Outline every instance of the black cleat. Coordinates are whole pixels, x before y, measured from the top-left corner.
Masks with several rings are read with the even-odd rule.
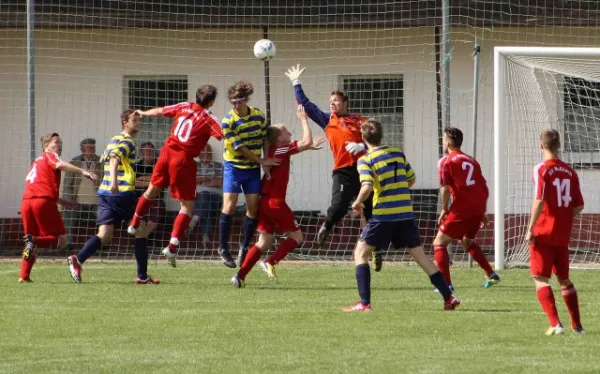
[[[237,258],[237,266],[240,267],[241,267],[245,259],[248,252],[248,248],[246,247],[240,247]]]
[[[329,235],[331,230],[327,230],[325,224],[323,224],[319,230],[317,237],[318,246],[321,248],[323,248],[327,239]]]
[[[33,253],[35,246],[35,241],[33,236],[29,234],[25,235],[23,239],[25,244],[24,249],[22,254],[24,259],[28,260]]]
[[[383,257],[381,253],[377,247],[373,252],[372,255],[372,267],[375,272],[379,272],[382,270],[383,264]]]
[[[229,251],[230,250],[220,249],[219,251],[221,259],[222,259],[225,266],[229,268],[234,268],[237,266],[236,265]]]

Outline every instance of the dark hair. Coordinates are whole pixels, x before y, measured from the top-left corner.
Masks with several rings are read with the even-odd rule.
[[[196,103],[205,108],[210,102],[215,100],[217,96],[217,88],[212,85],[203,85],[198,88],[196,94]]]
[[[121,120],[122,128],[124,127],[124,123],[128,122],[130,118],[130,116],[136,111],[132,109],[128,109],[124,111],[123,111],[121,115]]]
[[[241,80],[236,82],[233,86],[229,87],[228,92],[228,98],[231,102],[231,100],[247,99],[251,95],[252,95],[254,91],[253,86],[251,82],[247,80]]]
[[[561,145],[560,140],[560,135],[558,131],[554,129],[546,129],[542,131],[540,137],[540,141],[544,149],[548,150],[556,154],[560,149]]]
[[[365,141],[371,145],[378,146],[380,145],[383,135],[382,127],[381,123],[377,120],[372,118],[361,124],[361,130],[362,136]]]
[[[145,148],[147,148],[147,146],[151,146],[154,150],[155,148],[155,147],[153,143],[148,141],[149,142],[145,142],[140,145],[140,149]]]
[[[336,91],[332,91],[330,95],[331,96],[335,95],[341,97],[341,98],[343,102],[347,102],[349,101],[347,96],[343,91],[335,90]]]
[[[275,126],[269,126],[267,129],[266,133],[266,137],[270,145],[275,145],[277,141],[278,136],[281,134],[281,130],[279,127]]]
[[[45,149],[52,140],[52,138],[56,137],[60,137],[58,133],[50,133],[48,134],[42,135],[40,139],[42,148],[42,152],[44,152]]]
[[[448,127],[444,129],[444,134],[452,141],[452,145],[457,148],[460,148],[462,144],[463,140],[463,134],[461,130],[457,128],[452,127]]]

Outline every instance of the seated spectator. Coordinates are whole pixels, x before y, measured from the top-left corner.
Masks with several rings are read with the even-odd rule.
[[[98,199],[97,190],[102,179],[102,166],[99,162],[100,158],[96,153],[96,141],[92,138],[85,138],[80,143],[80,148],[81,154],[73,158],[70,162],[71,164],[96,175],[98,181],[93,181],[86,178],[82,178],[82,174],[70,173],[65,173],[63,188],[63,199],[70,202],[63,210],[63,217],[67,231],[68,237],[68,246],[70,247],[73,242],[73,236],[78,234],[87,235],[85,231],[87,227],[94,227],[95,223]]]
[[[139,148],[139,154],[141,158],[133,166],[136,176],[135,185],[137,198],[139,199],[150,183],[153,170],[157,160],[155,146],[150,142],[143,142]],[[159,198],[153,200],[153,202],[147,216],[148,221],[162,224],[166,215],[166,210],[164,200],[164,191],[162,192]]]
[[[214,231],[216,221],[221,209],[222,201],[223,167],[222,163],[213,161],[213,152],[209,143],[200,155],[200,159],[198,163],[197,186],[197,196],[195,206],[195,210],[190,227],[193,229],[194,225],[199,224],[200,231],[203,235],[203,244],[210,242],[209,234]]]

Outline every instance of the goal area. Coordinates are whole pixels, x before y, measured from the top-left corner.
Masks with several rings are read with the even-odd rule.
[[[495,264],[497,268],[529,266],[529,245],[524,240],[529,221],[531,204],[534,198],[533,167],[543,161],[538,138],[543,129],[550,128],[558,130],[561,136],[561,158],[572,166],[578,173],[585,202],[585,209],[575,220],[570,248],[571,267],[597,268],[600,260],[600,205],[598,197],[598,182],[600,178],[600,62],[600,48],[537,47],[495,47],[494,54],[494,157]]]

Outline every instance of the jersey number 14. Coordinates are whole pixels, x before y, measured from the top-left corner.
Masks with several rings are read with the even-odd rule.
[[[33,167],[27,175],[25,180],[28,181],[33,184],[37,175],[36,165],[34,163]]]
[[[556,178],[558,179],[554,179],[553,184],[556,188],[557,192],[557,199],[558,207],[569,207],[570,203],[572,200],[570,192],[570,179],[560,179]]]

